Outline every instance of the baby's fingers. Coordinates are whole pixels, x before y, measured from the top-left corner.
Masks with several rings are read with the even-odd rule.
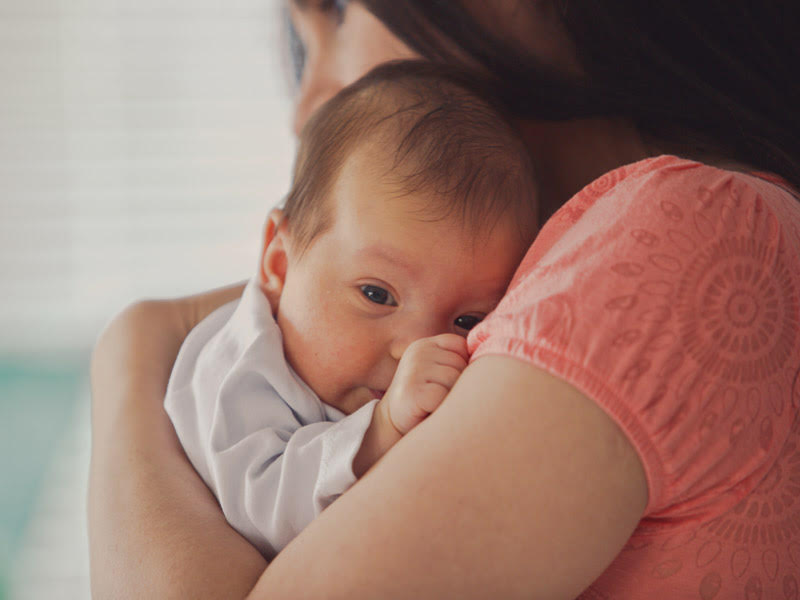
[[[449,366],[462,370],[467,366],[468,354],[465,339],[453,334],[443,334],[415,341],[405,352],[402,360],[408,365],[415,369],[422,368],[427,365],[438,364]]]
[[[416,396],[416,403],[419,410],[426,414],[430,414],[436,410],[454,385],[460,374],[460,370],[450,367],[438,365],[426,372],[426,378],[422,393]]]
[[[443,387],[446,394],[452,388],[461,373],[461,370],[447,365],[431,365],[423,374],[425,383],[437,385]]]
[[[468,361],[469,357],[466,340],[464,337],[450,333],[445,333],[429,338],[437,348],[457,354],[465,360],[463,361]]]
[[[460,372],[466,368],[468,360],[458,353],[448,350],[444,350],[440,348],[434,348],[432,352],[427,357],[427,362],[432,365],[436,365],[455,368]]]

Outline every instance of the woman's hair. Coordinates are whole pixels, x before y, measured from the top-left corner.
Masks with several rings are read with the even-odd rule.
[[[332,193],[339,174],[348,158],[360,150],[366,151],[398,195],[421,193],[430,201],[417,215],[424,220],[456,218],[473,233],[488,234],[496,222],[511,211],[522,240],[530,244],[536,232],[537,187],[530,158],[523,141],[501,112],[494,99],[468,72],[422,60],[385,63],[340,92],[314,113],[301,132],[291,189],[285,201],[283,211],[296,248],[301,252],[333,223],[335,211]]]
[[[544,64],[524,48],[485,29],[462,1],[404,0],[359,0],[405,43],[432,61],[480,63],[495,83],[496,92],[512,114],[519,118],[554,120],[587,117],[621,116],[630,119],[644,135],[676,146],[688,153],[711,154],[735,160],[781,176],[800,188],[800,85],[794,70],[800,63],[800,5],[794,0],[552,0],[585,73],[580,76],[566,74]],[[518,11],[531,11],[525,18],[535,18],[533,4],[543,0],[510,0]]]

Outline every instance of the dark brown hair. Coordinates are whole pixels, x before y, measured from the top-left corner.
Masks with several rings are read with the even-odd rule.
[[[284,214],[293,242],[301,252],[333,222],[333,208],[329,195],[346,159],[367,142],[376,143],[376,159],[388,156],[385,175],[404,194],[423,192],[432,200],[420,219],[457,218],[473,232],[489,233],[494,224],[511,210],[523,241],[530,243],[536,233],[537,192],[532,166],[524,144],[475,75],[426,61],[398,61],[381,65],[341,92],[316,111],[301,133],[292,186],[284,204]]]
[[[673,144],[688,154],[716,155],[780,175],[800,188],[800,83],[794,71],[800,62],[800,5],[793,0],[551,0],[575,49],[584,72],[582,76],[569,75],[543,63],[526,48],[494,35],[467,9],[478,2],[415,0],[359,0],[408,46],[434,62],[479,64],[494,81],[493,88],[515,117],[548,120],[588,117],[620,116],[632,120],[643,134]],[[516,9],[536,18],[535,0],[510,0]]]

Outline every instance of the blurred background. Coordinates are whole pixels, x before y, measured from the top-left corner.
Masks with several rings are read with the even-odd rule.
[[[290,86],[284,59],[281,0],[1,0],[0,5],[0,331],[0,600],[89,598],[85,498],[90,443],[87,370],[90,350],[97,334],[114,313],[136,298],[185,294],[247,278],[255,269],[264,217],[286,192],[294,150],[290,129]]]

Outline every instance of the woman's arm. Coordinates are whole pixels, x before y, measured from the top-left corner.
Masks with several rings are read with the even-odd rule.
[[[253,598],[477,598],[574,598],[597,578],[619,552],[640,519],[647,502],[647,486],[640,460],[625,436],[603,411],[571,386],[517,359],[490,356],[481,358],[467,368],[439,409],[395,445],[369,473],[327,510],[275,559],[258,583]]]
[[[260,554],[228,526],[213,497],[188,462],[177,441],[162,404],[170,370],[182,342],[192,326],[217,307],[241,295],[241,285],[182,300],[141,302],[127,309],[110,324],[99,340],[92,358],[93,436],[89,494],[89,522],[92,586],[94,598],[200,598],[245,597],[266,565]]]

